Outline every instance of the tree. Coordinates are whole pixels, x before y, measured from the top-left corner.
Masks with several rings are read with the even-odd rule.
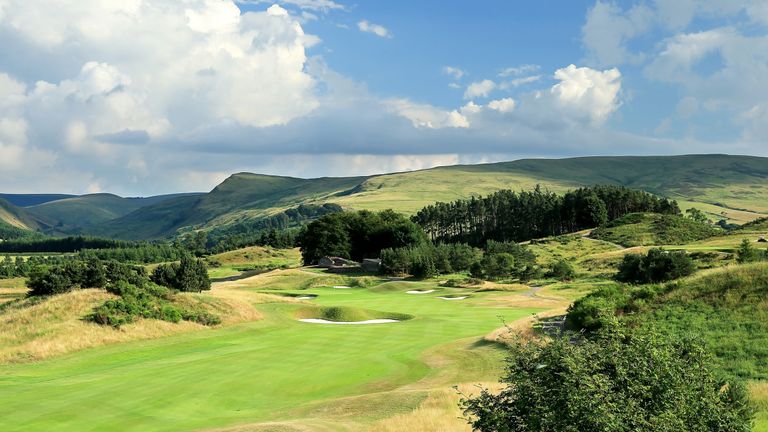
[[[686,210],[686,213],[690,219],[702,223],[707,223],[709,220],[705,214],[700,210],[695,208],[690,208]]]
[[[534,341],[512,343],[503,380],[507,387],[498,394],[483,390],[479,396],[462,400],[462,405],[473,429],[485,432],[578,432],[582,431],[599,432],[631,431],[636,432],[747,432],[751,430],[753,412],[744,386],[737,382],[722,382],[715,377],[712,358],[700,342],[679,337],[671,338],[647,329],[632,330],[614,325],[574,344],[569,338],[559,338],[545,344]]]
[[[199,292],[211,289],[211,283],[207,272],[207,268],[203,260],[187,255],[183,255],[179,263],[163,264],[156,267],[151,276],[151,281],[159,285],[174,289],[179,291],[192,292]]]
[[[748,239],[743,239],[736,253],[738,263],[744,263],[755,262],[767,259],[768,257],[768,252],[761,251],[754,247]]]

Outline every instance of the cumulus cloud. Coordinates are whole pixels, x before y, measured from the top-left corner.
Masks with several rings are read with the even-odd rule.
[[[619,97],[621,86],[621,74],[617,68],[601,71],[583,67],[577,67],[572,64],[556,71],[553,77],[561,82],[552,87],[551,93],[556,96],[559,104],[576,117],[587,116],[594,124],[599,124],[605,121],[610,114],[617,110],[620,104]]]
[[[361,32],[370,33],[383,38],[391,38],[392,36],[391,32],[385,27],[381,25],[372,23],[366,20],[362,20],[357,23],[358,28]]]
[[[50,154],[63,166],[98,162],[102,165],[119,164],[127,152],[142,151],[149,155],[150,149],[123,149],[124,146],[179,139],[192,130],[207,124],[235,124],[260,127],[282,124],[309,113],[317,107],[316,82],[304,69],[307,61],[305,49],[317,41],[304,33],[299,22],[276,4],[263,11],[242,14],[231,0],[196,0],[185,2],[170,0],[111,2],[84,0],[47,7],[39,1],[5,0],[0,17],[0,72],[0,116],[10,131],[10,121],[26,125],[24,133],[4,133],[2,144],[3,161],[19,161],[21,152]]]
[[[474,82],[468,85],[464,94],[464,99],[483,98],[488,97],[490,93],[496,89],[497,85],[494,81],[487,79],[476,82]]]

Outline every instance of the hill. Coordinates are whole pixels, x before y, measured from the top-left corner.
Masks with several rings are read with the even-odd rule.
[[[632,213],[609,223],[607,226],[598,228],[592,231],[589,237],[618,244],[626,247],[660,245],[677,245],[690,243],[712,237],[722,233],[723,231],[706,224],[698,222],[688,218],[668,215],[641,213]]]
[[[714,220],[725,219],[742,223],[764,216],[768,211],[768,158],[720,155],[689,155],[684,156],[634,157],[589,157],[562,159],[530,159],[490,164],[449,166],[418,171],[362,177],[305,179],[242,173],[233,175],[207,194],[191,197],[180,197],[144,207],[116,219],[98,224],[85,230],[89,234],[125,238],[144,239],[168,237],[185,230],[216,227],[248,219],[261,218],[303,203],[338,203],[346,208],[377,210],[389,208],[411,215],[429,203],[487,194],[502,189],[530,189],[539,184],[555,192],[561,192],[575,187],[598,184],[620,185],[643,190],[678,200],[682,208],[697,207]]]
[[[310,202],[327,202],[359,185],[365,178],[337,178],[303,179],[262,175],[246,173],[239,173],[230,177],[207,194],[196,196],[186,196],[172,199],[146,207],[125,216],[88,229],[89,234],[132,239],[158,238],[173,235],[180,229],[187,227],[210,227],[231,224],[244,219],[265,217],[291,207]]]
[[[25,230],[34,230],[40,227],[37,221],[27,211],[12,204],[4,199],[0,198],[0,222],[4,223],[5,225]]]
[[[76,197],[78,195],[60,194],[0,194],[0,198],[5,200],[18,207],[27,207],[42,204],[49,202],[63,199]]]
[[[77,232],[80,228],[106,222],[123,216],[144,207],[179,197],[188,196],[196,194],[182,194],[164,195],[142,198],[124,198],[113,194],[102,193],[64,198],[43,203],[27,208],[27,212],[51,226],[58,232],[67,233]]]

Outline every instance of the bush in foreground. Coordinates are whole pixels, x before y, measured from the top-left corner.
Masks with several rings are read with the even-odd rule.
[[[744,388],[740,383],[728,383],[718,380],[713,373],[711,358],[698,341],[664,336],[650,330],[631,330],[615,325],[599,332],[592,338],[573,345],[566,337],[545,344],[518,341],[512,344],[503,381],[508,386],[499,395],[484,391],[477,397],[463,400],[462,404],[473,428],[480,431],[507,432],[532,432],[545,431],[578,432],[582,431],[601,432],[631,431],[636,432],[734,432],[751,430],[753,411]]]

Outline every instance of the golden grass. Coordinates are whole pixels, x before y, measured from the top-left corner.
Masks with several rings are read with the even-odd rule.
[[[10,279],[0,279],[0,304],[6,303],[12,301],[23,298],[28,291],[25,285],[25,278],[12,278]]]
[[[754,381],[749,383],[749,390],[750,396],[757,410],[756,423],[753,432],[768,432],[768,381]]]
[[[10,363],[36,361],[83,349],[114,343],[157,338],[190,331],[202,330],[209,327],[189,322],[171,323],[158,320],[142,319],[117,329],[82,320],[92,309],[115,296],[99,289],[85,289],[59,295],[39,301],[26,299],[0,313],[0,363]],[[221,317],[224,325],[261,319],[262,315],[254,308],[255,304],[277,301],[288,302],[292,300],[283,297],[222,289],[203,294],[177,294],[175,301],[181,305],[194,308],[202,308]]]
[[[517,320],[493,331],[484,337],[484,340],[497,343],[506,344],[514,338],[519,337],[529,340],[537,336],[533,326],[539,319],[563,315],[567,312],[568,306],[553,309],[535,314],[529,317]]]
[[[462,393],[465,397],[476,395],[480,392],[479,386],[474,384],[462,384],[456,389],[451,388],[436,390],[430,393],[428,397],[414,410],[408,413],[397,415],[377,422],[363,430],[374,432],[399,432],[403,431],[416,432],[457,432],[464,431],[471,432],[471,428],[463,417],[459,404]],[[502,387],[500,383],[484,383],[480,385],[493,391],[500,391]]]

